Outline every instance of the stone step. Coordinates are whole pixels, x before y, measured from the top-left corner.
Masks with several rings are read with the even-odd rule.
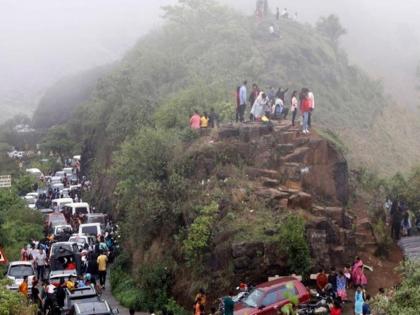
[[[261,180],[264,187],[273,188],[275,188],[279,186],[280,184],[279,180],[266,177],[261,177],[260,180]]]
[[[254,179],[262,177],[273,179],[277,179],[280,178],[280,174],[278,171],[271,169],[266,169],[258,168],[248,167],[245,172],[251,179]]]
[[[282,161],[288,163],[286,162],[300,163],[304,163],[305,158],[310,149],[309,147],[303,146],[305,147],[300,147],[298,148],[292,153],[288,155],[287,155],[281,159]]]
[[[288,207],[294,209],[301,209],[310,210],[312,207],[312,195],[303,192],[299,192],[299,193],[293,195],[289,197],[288,202]]]

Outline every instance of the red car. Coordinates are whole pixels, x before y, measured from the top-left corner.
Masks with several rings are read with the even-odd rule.
[[[298,298],[300,303],[305,303],[310,301],[310,294],[304,285],[294,277],[283,277],[278,279],[260,284],[244,299],[235,305],[234,315],[277,315],[280,308],[289,302],[288,297],[295,296]]]

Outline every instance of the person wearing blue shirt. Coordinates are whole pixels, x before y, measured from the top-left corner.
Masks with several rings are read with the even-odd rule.
[[[366,297],[365,301],[362,308],[363,315],[371,315],[371,309],[369,303],[370,298],[371,298],[369,294],[367,294]]]

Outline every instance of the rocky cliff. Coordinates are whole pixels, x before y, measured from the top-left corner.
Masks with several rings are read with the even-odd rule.
[[[214,189],[211,182],[216,180],[225,184],[227,197],[219,205],[220,216],[213,232],[212,245],[203,262],[205,270],[209,271],[211,278],[208,285],[211,292],[220,292],[240,281],[255,283],[264,281],[270,276],[288,274],[287,262],[288,254],[280,250],[275,222],[281,222],[286,214],[297,214],[305,219],[305,236],[310,248],[313,270],[322,267],[341,266],[350,262],[356,254],[356,241],[353,229],[353,219],[344,208],[348,200],[349,191],[347,162],[333,144],[315,134],[308,136],[303,135],[296,129],[291,128],[289,122],[280,123],[275,122],[269,125],[251,124],[226,126],[217,131],[203,130],[201,139],[190,147],[186,153],[189,161],[193,161],[194,176],[210,194]],[[191,275],[186,276],[187,268],[175,280],[174,294],[181,300],[187,299],[193,292]],[[200,281],[206,277],[202,275]]]

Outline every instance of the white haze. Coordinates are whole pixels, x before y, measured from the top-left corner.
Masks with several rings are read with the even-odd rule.
[[[0,109],[15,105],[28,109],[32,109],[46,88],[62,77],[83,70],[119,59],[136,41],[139,37],[160,23],[160,6],[177,2],[174,0],[0,0]],[[383,79],[387,90],[397,98],[402,94],[404,101],[411,98],[414,93],[414,80],[416,65],[420,58],[420,20],[416,15],[420,10],[420,0],[286,0],[282,1],[269,1],[271,9],[287,7],[291,13],[298,12],[300,21],[313,24],[320,16],[335,13],[339,16],[348,33],[343,39],[342,44],[349,53],[350,60],[370,72],[373,77]],[[255,6],[255,0],[225,0],[223,1],[246,13],[251,14]]]

